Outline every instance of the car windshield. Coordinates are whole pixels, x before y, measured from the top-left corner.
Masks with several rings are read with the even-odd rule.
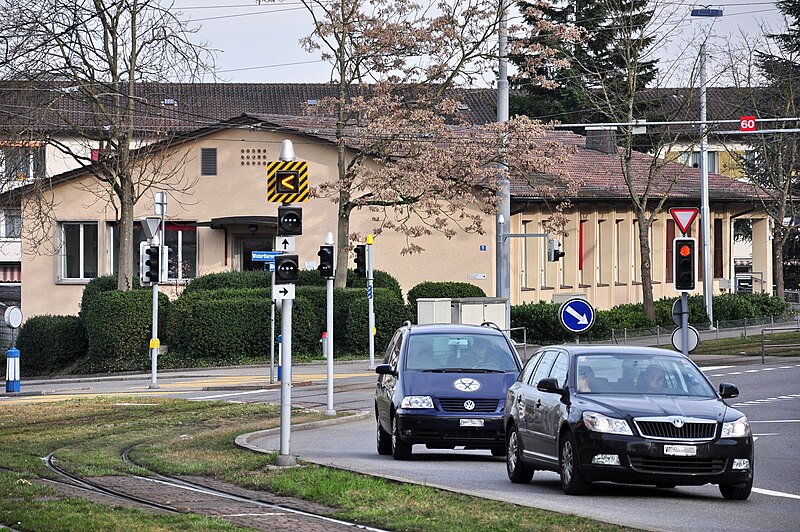
[[[575,360],[575,373],[574,386],[579,393],[596,394],[630,394],[695,396],[707,398],[716,396],[714,390],[694,364],[681,357],[644,354],[608,354],[579,355]]]
[[[514,372],[519,371],[515,355],[503,337],[498,335],[474,334],[457,334],[424,334],[412,335],[409,340],[406,361],[406,369],[422,371],[435,371],[454,372],[462,370],[484,372]]]

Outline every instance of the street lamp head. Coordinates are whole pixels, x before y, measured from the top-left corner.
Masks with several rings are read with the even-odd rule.
[[[703,7],[693,8],[691,11],[691,16],[696,17],[723,17],[723,10],[720,8],[710,8],[708,5]]]

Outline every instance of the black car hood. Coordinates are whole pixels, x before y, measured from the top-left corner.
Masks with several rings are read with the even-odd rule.
[[[723,421],[729,408],[720,398],[705,398],[662,395],[594,395],[588,394],[582,396],[579,404],[583,410],[590,410],[596,406],[598,411],[620,418],[626,414],[632,417],[669,416],[674,415]]]
[[[506,391],[517,379],[518,373],[446,372],[405,371],[403,378],[403,387],[404,395],[426,395],[440,397],[462,397],[505,398]],[[466,389],[460,390],[454,386],[457,381],[461,381],[461,387]],[[469,390],[476,387],[475,383],[465,379],[470,379],[480,384],[476,389]]]

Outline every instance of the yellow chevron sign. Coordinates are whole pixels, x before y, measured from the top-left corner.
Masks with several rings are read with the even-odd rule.
[[[304,202],[308,200],[308,168],[306,162],[294,161],[274,161],[268,163],[267,170],[267,202],[285,203]]]

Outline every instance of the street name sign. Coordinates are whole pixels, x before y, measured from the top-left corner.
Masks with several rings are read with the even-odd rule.
[[[283,253],[280,251],[251,251],[251,260],[255,262],[274,262],[276,256]]]

